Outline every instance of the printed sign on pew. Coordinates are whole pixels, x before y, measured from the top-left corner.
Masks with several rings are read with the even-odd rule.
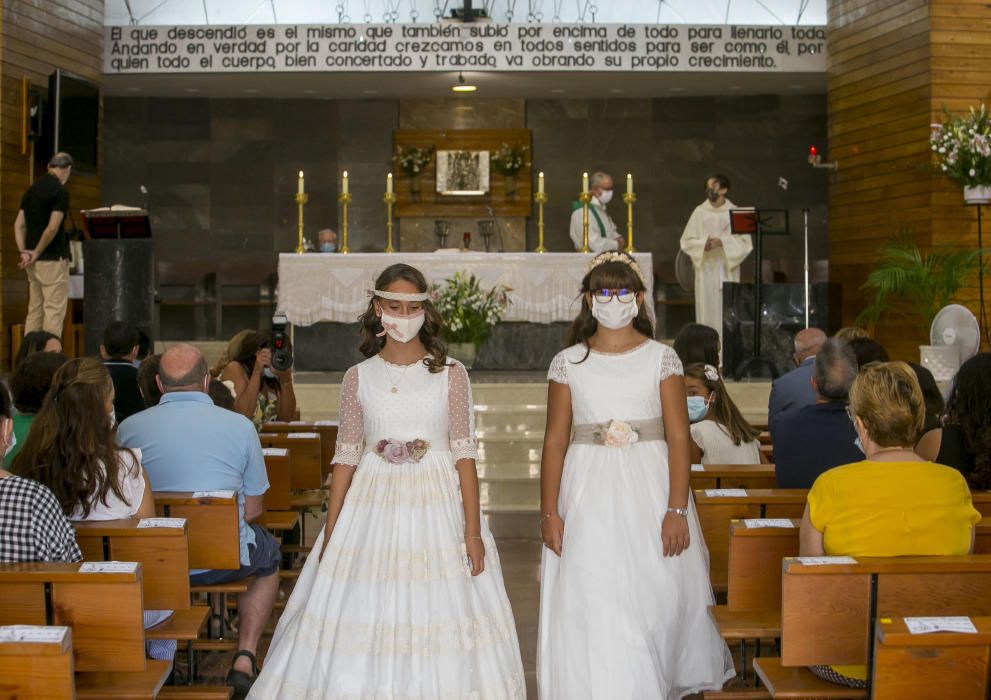
[[[658,72],[826,72],[826,28],[819,26],[739,26],[596,24],[377,24],[178,26],[114,26],[105,28],[104,70],[105,74],[158,73],[421,71],[559,71]]]

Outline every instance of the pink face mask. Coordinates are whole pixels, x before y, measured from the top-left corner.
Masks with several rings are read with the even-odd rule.
[[[425,311],[421,310],[408,316],[394,315],[390,314],[383,309],[381,320],[383,331],[377,334],[378,338],[387,334],[394,340],[400,343],[406,343],[416,338],[425,321]]]

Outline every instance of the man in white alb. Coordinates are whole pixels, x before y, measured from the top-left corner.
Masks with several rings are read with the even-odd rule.
[[[737,207],[725,197],[730,187],[729,178],[716,174],[708,178],[706,185],[707,200],[694,209],[680,240],[680,247],[692,260],[694,266],[696,322],[713,328],[722,336],[722,285],[724,281],[740,282],[740,265],[752,251],[753,244],[750,236],[731,234],[729,211]]]
[[[600,171],[592,174],[589,180],[589,192],[593,195],[589,205],[589,248],[594,255],[606,251],[617,251],[625,248],[625,241],[619,233],[615,224],[606,211],[606,206],[613,197],[613,181],[610,175]],[[581,203],[576,200],[572,205],[573,210],[570,223],[570,237],[574,244],[576,251],[581,251],[583,244],[583,216]]]

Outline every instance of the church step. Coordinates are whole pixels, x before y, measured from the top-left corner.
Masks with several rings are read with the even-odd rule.
[[[540,461],[478,461],[477,466],[477,472],[480,481],[510,479],[539,479],[540,473]]]
[[[540,536],[540,515],[539,508],[515,509],[494,509],[487,508],[483,509],[483,513],[490,530],[498,538],[534,538]]]
[[[523,407],[517,408],[507,407],[495,409],[488,407],[483,409],[476,406],[476,431],[486,434],[516,434],[522,432],[542,431],[545,427],[546,417],[546,411],[544,407]]]
[[[502,507],[510,504],[520,506],[539,506],[540,496],[540,484],[539,477],[534,478],[491,480],[482,481],[479,485],[479,492],[480,502],[483,508],[490,506]]]
[[[489,439],[478,442],[479,461],[485,463],[526,463],[539,462],[541,458],[542,446],[542,439],[520,440],[494,440]]]

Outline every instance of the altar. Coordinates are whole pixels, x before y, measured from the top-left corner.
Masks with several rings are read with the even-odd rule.
[[[474,367],[482,369],[544,370],[563,345],[567,327],[580,310],[579,288],[592,255],[577,253],[491,253],[453,252],[423,253],[280,254],[278,308],[293,325],[296,366],[302,370],[343,370],[361,360],[357,319],[365,311],[376,276],[389,265],[406,262],[422,271],[430,284],[442,283],[458,271],[477,275],[484,289],[499,285],[508,287],[509,305],[502,321],[480,350]],[[652,254],[634,253],[647,281],[646,302],[652,314],[654,309]]]

